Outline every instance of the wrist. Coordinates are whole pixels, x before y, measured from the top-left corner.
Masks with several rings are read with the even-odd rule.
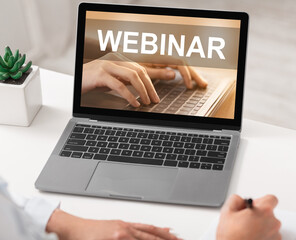
[[[57,234],[60,240],[68,240],[71,232],[71,230],[75,229],[75,226],[72,226],[80,220],[80,218],[76,217],[65,212],[59,209],[56,209],[51,216],[47,224],[46,228],[46,232],[50,233],[52,232]]]

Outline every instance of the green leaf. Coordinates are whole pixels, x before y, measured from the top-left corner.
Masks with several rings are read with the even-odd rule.
[[[12,56],[10,56],[8,60],[8,65],[7,63],[8,67],[8,68],[12,68],[13,67],[14,57]]]
[[[20,68],[24,63],[26,58],[26,54],[24,54],[18,61],[20,64]]]
[[[0,65],[0,72],[4,72],[5,73],[9,71],[9,70],[1,66],[1,63]]]
[[[0,57],[0,66],[4,67],[5,68],[9,67],[7,65],[1,56]]]
[[[13,64],[14,66],[16,62],[17,62],[19,58],[19,50],[17,49],[14,55],[14,60]]]
[[[9,55],[7,51],[4,56],[4,59],[6,63],[7,63],[10,56]]]
[[[27,72],[31,66],[32,65],[32,61],[28,62],[26,66],[21,68],[20,71],[23,73]]]
[[[13,73],[17,71],[18,69],[19,71],[20,65],[19,61],[17,61],[14,65],[9,71],[11,73]]]
[[[10,73],[10,77],[16,80],[18,79],[22,76],[22,72],[20,71],[17,72],[17,73],[13,75],[11,74]]]
[[[3,73],[5,74],[0,74],[0,80],[3,81],[9,78],[11,76],[7,73]]]
[[[9,56],[12,56],[13,55],[11,50],[9,46],[6,46],[5,51],[6,54],[7,52]]]

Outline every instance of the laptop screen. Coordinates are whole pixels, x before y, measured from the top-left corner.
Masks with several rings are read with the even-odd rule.
[[[139,13],[116,11],[97,11],[86,9],[84,16],[84,27],[81,82],[79,103],[81,108],[104,111],[115,110],[125,114],[135,116],[135,112],[146,116],[153,115],[163,116],[167,119],[171,116],[188,116],[196,118],[235,119],[238,69],[241,29],[241,19],[201,16],[176,16],[160,14]]]

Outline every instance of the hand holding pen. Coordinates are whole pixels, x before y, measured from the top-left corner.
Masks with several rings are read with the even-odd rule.
[[[272,195],[267,195],[261,198],[255,199],[254,201],[251,199],[243,199],[237,195],[232,195],[224,205],[222,209],[219,224],[217,229],[216,240],[221,240],[281,240],[281,236],[279,232],[281,224],[279,220],[275,218],[273,211],[276,206],[278,202],[277,198]]]

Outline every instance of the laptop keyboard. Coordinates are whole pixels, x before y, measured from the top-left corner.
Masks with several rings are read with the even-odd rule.
[[[196,115],[201,107],[202,107],[217,87],[218,83],[217,81],[208,80],[208,87],[205,89],[198,89],[200,88],[190,90],[186,88],[182,82],[178,82],[167,84],[162,82],[158,82],[155,86],[157,92],[160,99],[160,103],[156,104],[151,104],[147,106],[143,105],[138,108],[136,108],[129,104],[125,109],[126,110],[140,111],[147,112],[152,112],[173,114],[192,115]]]
[[[192,134],[162,131],[157,131],[127,128],[111,127],[82,124],[76,124],[59,155],[65,157],[89,159],[107,161],[162,166],[169,167],[190,168],[210,170],[223,170],[224,165],[231,139],[231,136],[221,136],[205,134]]]

